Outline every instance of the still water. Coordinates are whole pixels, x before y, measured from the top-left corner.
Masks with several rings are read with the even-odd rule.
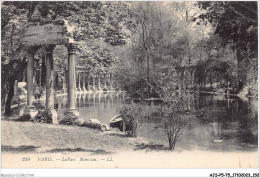
[[[192,119],[185,128],[182,134],[178,139],[176,146],[176,150],[202,150],[228,152],[241,151],[256,151],[258,143],[258,103],[257,99],[247,98],[242,99],[236,96],[227,97],[222,95],[202,94],[193,94],[191,100],[192,108],[195,110],[205,110],[203,117]],[[96,93],[80,94],[76,96],[77,104],[77,109],[84,120],[94,119],[98,119],[101,123],[108,124],[111,118],[119,114],[120,105],[131,103],[127,97],[126,93],[122,92],[114,93],[116,92],[107,93]],[[154,144],[161,144],[167,147],[168,145],[167,137],[160,123],[160,118],[156,119],[147,119],[139,122],[138,129],[138,136],[149,140]],[[61,119],[66,109],[67,96],[60,96],[55,98],[55,108],[58,113],[58,117]],[[151,112],[156,109],[159,104],[150,101],[145,104],[148,112]],[[21,107],[16,109],[18,113]]]
[[[258,142],[258,103],[256,99],[246,98],[242,99],[238,97],[234,96],[227,97],[222,95],[202,94],[193,94],[191,103],[193,108],[198,111],[202,109],[206,111],[203,117],[194,119],[190,121],[179,138],[175,148],[178,150],[203,150],[228,152],[231,151],[256,151]],[[129,103],[129,99],[127,99],[126,94],[122,92],[123,93],[103,93],[81,94],[77,95],[77,109],[84,120],[88,120],[92,118],[98,119],[101,123],[108,124],[112,117],[119,114],[120,105]],[[139,123],[139,127],[138,136],[151,140],[151,142],[159,144],[168,145],[167,137],[163,129],[160,124],[160,118],[157,120],[147,120]],[[55,98],[55,108],[60,116],[62,116],[65,109],[66,109],[67,97],[65,96]],[[146,104],[146,108],[151,112],[158,104],[150,102]]]

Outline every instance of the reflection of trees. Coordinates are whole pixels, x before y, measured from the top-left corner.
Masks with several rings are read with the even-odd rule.
[[[248,117],[250,112],[247,106],[249,104],[246,102],[240,102],[240,104],[238,108],[241,108],[237,111],[238,115],[238,124],[237,137],[237,141],[240,143],[257,144],[257,142],[258,136],[253,134],[253,130],[255,129],[254,125],[255,123]]]
[[[235,144],[256,144],[258,139],[257,134],[257,112],[254,108],[254,104],[240,100],[236,98],[228,98],[228,100],[224,98],[217,98],[210,96],[205,96],[201,95],[197,100],[198,107],[196,107],[197,110],[201,110],[204,108],[205,112],[204,116],[200,118],[200,124],[205,123],[208,128],[205,134],[209,134],[212,138],[216,137],[222,138],[226,140],[235,140]],[[217,99],[217,102],[212,101]]]

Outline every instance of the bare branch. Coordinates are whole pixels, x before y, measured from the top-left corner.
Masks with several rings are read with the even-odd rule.
[[[256,24],[257,24],[257,21],[254,20],[249,17],[246,16],[242,14],[236,10],[235,11],[234,7],[229,7],[229,9],[233,10],[235,13],[250,21]]]
[[[234,2],[240,5],[241,6],[242,6],[248,10],[252,12],[256,15],[257,15],[257,11],[254,10],[246,6],[240,2]]]

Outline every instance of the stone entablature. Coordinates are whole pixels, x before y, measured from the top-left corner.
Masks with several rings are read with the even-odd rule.
[[[46,45],[58,45],[65,44],[74,43],[74,38],[73,40],[72,34],[74,27],[69,24],[68,21],[64,20],[60,20],[58,21],[51,21],[37,22],[33,22],[28,25],[26,30],[23,35],[22,42],[24,46],[28,47]]]

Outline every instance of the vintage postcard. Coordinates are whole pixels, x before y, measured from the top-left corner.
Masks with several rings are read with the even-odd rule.
[[[258,5],[257,1],[93,1],[1,1],[1,168],[176,168],[246,168],[259,168],[258,155]],[[232,177],[242,176],[242,174],[224,173],[213,173],[206,176],[215,177],[219,176]],[[243,173],[244,176],[259,177],[259,171]]]

